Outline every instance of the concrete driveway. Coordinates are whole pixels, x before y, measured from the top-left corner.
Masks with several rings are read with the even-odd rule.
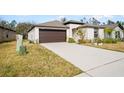
[[[77,76],[94,76],[92,77],[99,76],[124,76],[124,53],[112,51],[101,49],[85,46],[80,45],[76,44],[72,44],[64,42],[60,43],[46,43],[40,44],[43,46],[54,52],[65,59],[73,64],[78,67],[86,73],[83,73]]]

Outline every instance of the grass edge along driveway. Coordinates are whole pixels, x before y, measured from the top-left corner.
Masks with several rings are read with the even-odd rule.
[[[102,45],[97,45],[97,46],[90,43],[82,44],[84,45],[93,47],[98,48],[109,50],[114,51],[120,52],[124,52],[124,42],[118,42],[114,44],[110,43],[110,44],[105,43]]]

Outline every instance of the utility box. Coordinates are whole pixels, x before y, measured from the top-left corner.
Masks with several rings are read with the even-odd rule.
[[[17,36],[16,34],[16,52],[20,52],[20,48],[23,44],[23,35],[18,34]]]

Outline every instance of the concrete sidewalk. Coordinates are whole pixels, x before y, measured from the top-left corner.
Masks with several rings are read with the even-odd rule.
[[[101,49],[91,47],[87,46],[84,46],[76,44],[72,44],[64,42],[62,43],[46,43],[40,44],[43,46],[56,53],[57,54],[70,62],[81,69],[82,70],[86,72],[79,75],[77,76],[124,76],[124,53],[112,51]]]

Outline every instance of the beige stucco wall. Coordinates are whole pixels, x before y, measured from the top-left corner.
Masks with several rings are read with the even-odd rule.
[[[88,28],[81,28],[81,31],[85,33],[84,38],[84,39],[93,40],[94,38],[94,28],[90,28],[86,27]],[[98,29],[98,32],[99,38],[104,39],[104,29]],[[79,37],[76,35],[72,35],[75,40],[78,41]]]
[[[104,29],[99,29],[98,33],[99,31],[99,37],[100,39],[104,39]]]
[[[39,28],[38,27],[34,27],[28,34],[28,40],[33,41],[35,43],[39,43]]]
[[[69,27],[66,32],[66,38],[67,36],[66,41],[68,41],[68,38],[73,38],[73,36],[72,29],[76,28],[82,25],[78,24],[66,24],[68,25],[65,25]]]
[[[1,28],[0,29],[0,42],[9,41],[16,40],[16,32],[15,32]]]

